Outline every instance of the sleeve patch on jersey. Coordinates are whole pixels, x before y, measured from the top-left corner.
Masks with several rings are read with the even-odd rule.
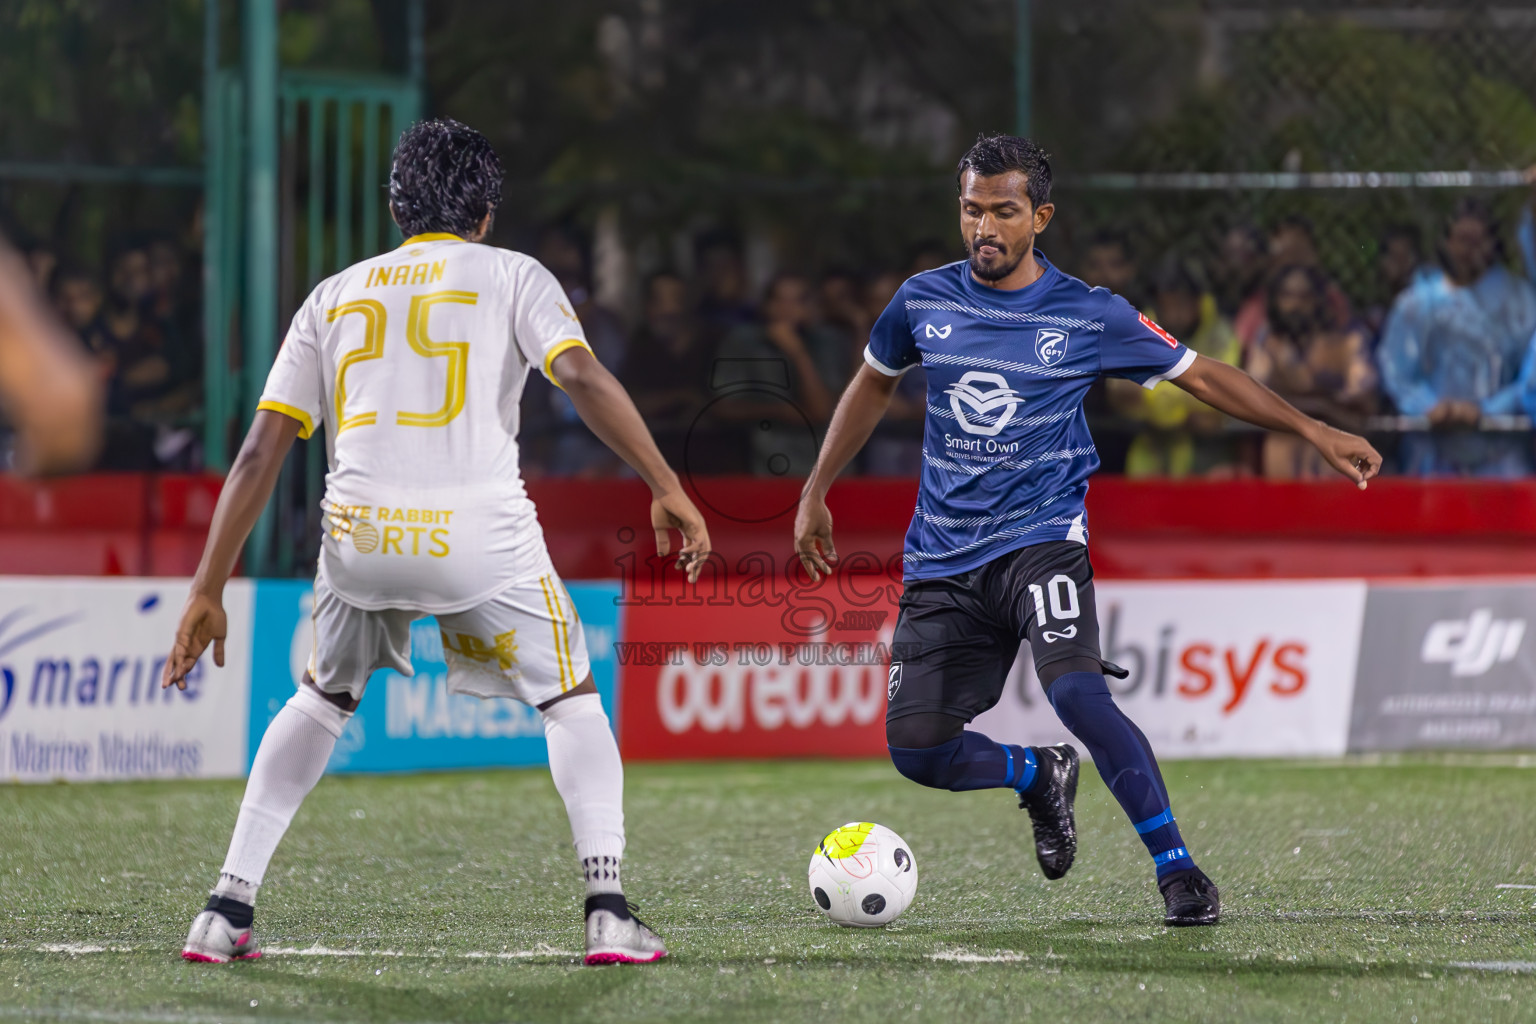
[[[581,339],[567,338],[555,344],[545,356],[543,370],[545,376],[558,387],[564,390],[563,386],[555,376],[552,369],[552,364],[558,356],[569,349],[578,347],[585,349],[591,354],[591,350],[587,342]]]
[[[1138,313],[1138,318],[1143,325],[1149,330],[1162,339],[1172,348],[1177,348],[1179,344],[1178,340],[1160,326],[1143,314]]]
[[[312,418],[302,410],[284,403],[270,400],[261,400],[258,405],[258,411],[264,410],[278,413],[289,417],[298,421],[301,425],[298,437],[306,440],[312,436],[314,429]]]

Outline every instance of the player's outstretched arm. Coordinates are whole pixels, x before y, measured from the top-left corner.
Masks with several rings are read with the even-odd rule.
[[[174,685],[185,690],[185,678],[209,644],[213,643],[215,664],[223,667],[227,622],[222,603],[223,589],[234,569],[239,554],[273,490],[283,462],[302,426],[298,419],[270,410],[259,410],[222,488],[211,523],[209,535],[177,631],[173,648],[164,670],[162,688]]]
[[[794,525],[794,544],[801,561],[813,583],[829,573],[837,558],[832,538],[832,518],[825,501],[830,485],[867,441],[890,405],[900,378],[881,373],[866,364],[861,367],[837,404],[816,463],[803,489]]]
[[[1242,370],[1204,356],[1197,356],[1193,364],[1172,382],[1201,401],[1227,414],[1265,428],[1297,434],[1313,445],[1335,469],[1355,482],[1362,491],[1381,468],[1381,455],[1363,438],[1337,429],[1306,415]]]
[[[695,583],[712,550],[704,519],[685,493],[675,472],[667,464],[629,395],[617,379],[583,347],[570,347],[555,358],[550,369],[554,377],[568,394],[578,414],[595,435],[640,475],[652,490],[651,518],[659,556],[667,556],[671,550],[670,529],[680,530],[685,541],[678,553],[678,567],[686,571],[690,581]]]
[[[103,406],[101,382],[76,342],[49,311],[31,283],[26,266],[12,250],[0,243],[0,404],[18,431],[17,470],[33,474],[61,473],[87,467],[100,447]]]

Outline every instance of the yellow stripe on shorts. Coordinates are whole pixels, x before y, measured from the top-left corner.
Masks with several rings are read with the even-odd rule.
[[[539,580],[546,602],[546,607],[550,617],[554,646],[559,672],[559,685],[562,693],[569,689],[572,684],[567,683],[567,668],[566,663],[561,654],[560,632],[561,616],[555,611],[555,603],[552,599],[547,576],[541,576]]]
[[[575,678],[574,671],[574,661],[571,653],[570,638],[570,623],[562,619],[562,624],[564,628],[564,637],[565,655],[567,663],[570,667],[573,687],[582,681]],[[579,621],[574,604],[562,582],[559,587],[565,598],[566,602],[570,607],[572,621]],[[557,607],[559,602],[557,596]]]

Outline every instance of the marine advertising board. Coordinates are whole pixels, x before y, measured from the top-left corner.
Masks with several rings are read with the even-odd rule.
[[[0,579],[0,780],[24,781],[239,777],[247,771],[251,613],[251,587],[246,581],[232,581],[223,593],[229,628],[225,668],[215,668],[210,650],[188,676],[185,689],[161,689],[160,679],[190,583],[186,579],[94,579],[13,577]]]
[[[1494,583],[1373,585],[1366,606],[1348,748],[1355,751],[1464,748],[1536,748],[1536,637],[1532,637],[1531,620],[1536,614],[1536,582]]]

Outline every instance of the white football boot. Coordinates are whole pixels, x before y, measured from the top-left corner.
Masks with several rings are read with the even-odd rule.
[[[211,963],[224,963],[234,960],[258,958],[262,955],[250,926],[239,928],[230,923],[229,919],[216,909],[204,909],[194,920],[181,956],[188,961]]]
[[[661,938],[633,914],[621,894],[588,897],[587,901],[585,965],[598,965],[624,963],[647,963],[659,960],[668,954]]]

